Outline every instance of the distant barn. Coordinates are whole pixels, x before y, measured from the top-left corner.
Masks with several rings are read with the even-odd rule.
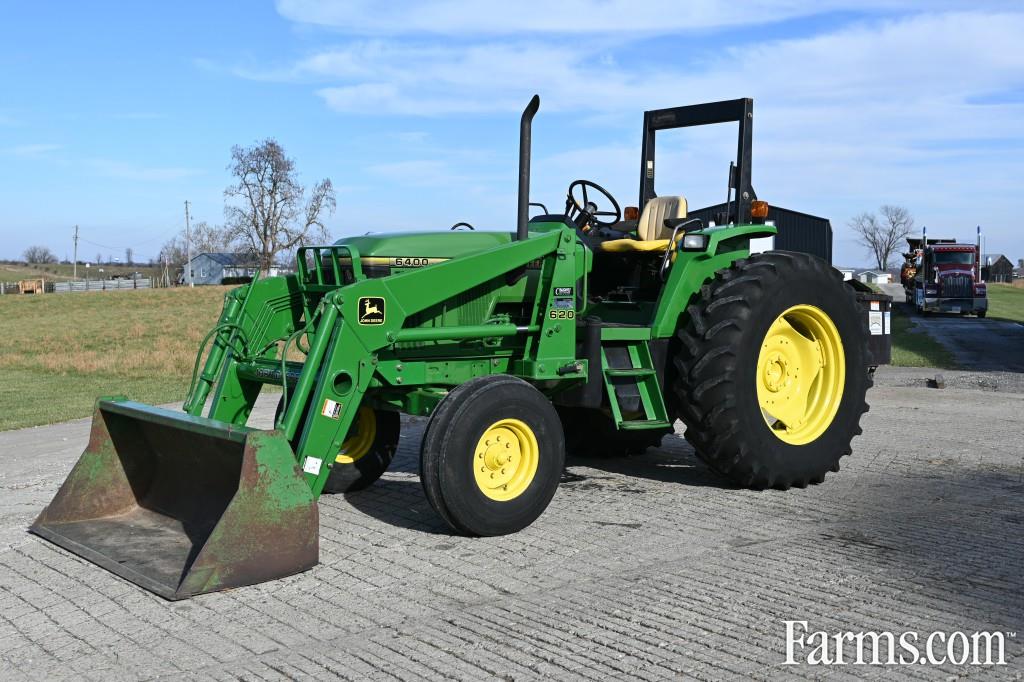
[[[1014,269],[1011,261],[1004,254],[984,254],[982,258],[981,269],[982,280],[986,282],[995,282],[1008,283],[1012,282]]]
[[[833,239],[831,223],[828,219],[793,210],[770,205],[767,221],[773,221],[778,231],[774,244],[774,249],[809,253],[817,256],[831,264]],[[688,217],[700,218],[707,222],[717,220],[717,215],[724,212],[727,205],[723,203],[704,208],[688,211]]]

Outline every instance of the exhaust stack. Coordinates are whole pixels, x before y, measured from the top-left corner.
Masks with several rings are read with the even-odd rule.
[[[519,169],[518,198],[517,229],[516,240],[525,240],[528,236],[527,225],[528,221],[531,151],[531,139],[532,121],[540,106],[540,100],[538,95],[534,95],[522,114],[520,129]]]

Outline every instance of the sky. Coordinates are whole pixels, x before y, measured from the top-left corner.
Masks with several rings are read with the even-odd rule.
[[[122,257],[127,246],[143,261],[183,228],[186,199],[196,220],[221,223],[231,147],[274,137],[295,160],[303,184],[330,177],[337,191],[338,209],[326,223],[334,238],[371,231],[444,229],[461,220],[483,229],[514,229],[519,115],[534,92],[542,98],[534,124],[532,200],[561,208],[568,183],[583,177],[607,187],[623,206],[637,204],[643,110],[742,97],[754,98],[753,183],[760,199],[831,219],[835,264],[870,265],[847,225],[852,216],[887,203],[905,205],[929,234],[971,240],[981,224],[986,250],[1024,258],[1024,236],[1017,225],[1024,165],[1024,9],[1019,2],[911,2],[876,0],[732,0],[574,0],[539,2],[305,0],[198,2],[68,2],[0,2],[0,258],[18,258],[28,245],[47,245],[61,258],[71,258],[73,226],[80,226],[79,259]],[[659,134],[657,192],[684,195],[694,208],[724,201],[728,164],[736,151],[733,125]]]

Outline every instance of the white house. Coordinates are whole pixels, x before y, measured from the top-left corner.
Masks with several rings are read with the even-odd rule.
[[[886,272],[873,271],[869,270],[861,272],[858,276],[859,281],[866,284],[887,284],[891,283],[891,273]]]
[[[855,274],[855,270],[853,269],[841,268],[837,268],[842,275],[844,281],[849,281],[853,279]]]
[[[199,285],[209,284],[214,285],[224,284],[224,279],[235,280],[254,277],[259,270],[256,258],[250,255],[234,253],[207,253],[197,254],[191,261],[192,275],[194,284]],[[285,270],[275,265],[265,276],[275,276],[280,274]],[[179,282],[183,283],[187,282],[187,274],[183,272],[179,276]]]

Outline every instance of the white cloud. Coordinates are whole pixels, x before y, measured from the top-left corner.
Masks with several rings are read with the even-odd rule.
[[[439,160],[408,160],[402,161],[369,165],[366,170],[371,173],[393,183],[404,185],[426,186],[451,185],[465,181],[465,177],[455,174],[447,162]]]
[[[661,34],[768,23],[838,11],[906,10],[920,4],[907,0],[818,0],[814,2],[797,2],[793,0],[753,0],[739,4],[733,0],[649,0],[639,3],[634,0],[523,0],[499,3],[474,0],[445,0],[427,3],[414,0],[397,0],[385,3],[369,0],[277,0],[277,10],[286,18],[298,22],[332,28],[345,33],[360,35],[406,35],[418,33],[477,36],[528,33],[580,34],[593,33],[622,34],[626,33]],[[928,9],[935,11],[956,7],[980,7],[981,3],[932,0]]]
[[[63,145],[44,143],[38,143],[34,144],[26,144],[18,145],[2,150],[8,154],[24,158],[36,158],[45,156],[54,151],[61,149]]]
[[[820,114],[853,107],[860,111],[885,109],[887,119],[897,118],[922,135],[956,106],[975,114],[983,107],[966,107],[966,102],[1024,84],[1024,51],[1015,48],[1024,25],[1024,14],[952,13],[862,24],[808,38],[759,43],[718,50],[700,68],[667,64],[650,67],[625,66],[599,40],[587,47],[556,46],[520,39],[445,45],[409,40],[362,40],[318,52],[283,68],[236,71],[245,77],[316,82],[317,93],[337,112],[434,116],[452,113],[517,112],[533,92],[541,93],[544,110],[604,114],[680,104],[680,99],[714,100],[751,94],[772,107],[785,106],[790,121],[820,122]],[[961,134],[991,134],[991,127],[968,120]],[[936,49],[935,35],[958,36]],[[634,45],[616,48],[629,55]],[[926,100],[931,105],[923,111],[918,105]],[[1004,108],[990,105],[990,113]]]
[[[130,111],[113,114],[114,119],[133,121],[141,121],[158,120],[167,118],[166,114],[154,112],[140,111]]]
[[[97,173],[108,177],[129,180],[154,181],[172,181],[200,174],[204,171],[197,169],[178,167],[157,167],[145,166],[113,159],[94,158],[85,160],[85,164]]]
[[[328,106],[338,112],[430,117],[490,113],[516,116],[533,91],[541,93],[540,137],[546,124],[560,128],[567,119],[588,122],[590,138],[566,134],[553,154],[535,153],[535,187],[554,190],[556,169],[606,182],[625,204],[635,195],[639,114],[646,109],[745,96],[755,97],[755,186],[761,195],[783,205],[832,217],[840,245],[847,217],[885,202],[906,203],[918,212],[919,224],[1009,224],[1015,217],[998,208],[1015,190],[1011,183],[1022,175],[1024,60],[1018,37],[1024,33],[1024,13],[989,12],[972,3],[972,11],[943,12],[941,6],[929,5],[928,12],[863,19],[805,37],[726,44],[709,54],[695,55],[681,43],[679,61],[638,62],[646,37],[594,36],[587,40],[548,41],[527,32],[557,29],[560,7],[543,19],[520,5],[514,10],[524,17],[503,23],[502,11],[483,3],[465,7],[455,1],[432,6],[436,15],[410,8],[405,23],[388,30],[393,13],[406,11],[389,4],[375,15],[362,4],[309,4],[293,1],[279,3],[282,13],[295,20],[338,26],[355,35],[379,34],[318,51],[272,73],[274,77],[310,82]],[[699,144],[661,146],[659,181],[689,196],[723,200],[726,163],[702,145],[719,133],[693,131]],[[675,12],[624,12],[620,31],[663,33],[686,31],[685,13],[699,26],[725,22],[719,4],[703,3]],[[761,3],[742,20],[750,22],[809,12],[789,3]],[[601,31],[597,19],[564,31]],[[432,169],[394,165],[392,170],[429,175]],[[443,17],[461,6],[468,14],[453,24]],[[459,38],[445,41],[424,37],[429,32],[446,32]],[[486,20],[504,26],[499,30],[470,30]],[[1017,240],[1005,227],[989,231],[996,238]],[[664,22],[646,27],[639,15],[659,16]],[[597,6],[618,12],[617,2]],[[740,14],[730,2],[728,12]]]

